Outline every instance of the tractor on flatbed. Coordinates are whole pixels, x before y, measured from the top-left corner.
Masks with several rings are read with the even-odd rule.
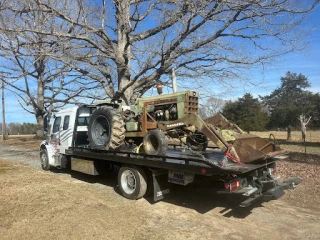
[[[247,199],[239,205],[244,207],[259,199],[269,200],[278,198],[284,194],[283,190],[295,187],[301,180],[297,178],[290,179],[280,184],[278,178],[274,176],[277,160],[286,158],[285,151],[275,144],[253,135],[246,134],[236,125],[231,123],[220,114],[204,122],[198,115],[198,93],[191,91],[169,94],[165,94],[153,97],[139,98],[133,106],[123,106],[120,100],[115,100],[61,110],[56,115],[48,139],[42,142],[40,146],[40,158],[42,169],[47,170],[53,167],[62,168],[70,168],[75,171],[93,175],[99,175],[104,174],[113,169],[118,169],[118,185],[122,195],[130,199],[138,199],[144,196],[149,192],[153,192],[155,201],[160,200],[170,193],[172,184],[186,185],[198,182],[209,184],[219,182],[220,192],[243,194]]]
[[[204,121],[198,116],[198,102],[199,96],[197,92],[191,91],[188,91],[143,98],[139,98],[133,106],[122,106],[121,101],[117,100],[97,104],[97,108],[93,112],[90,118],[88,126],[88,137],[91,148],[97,149],[112,150],[127,149],[128,145],[136,147],[142,145],[145,153],[151,155],[166,155],[167,150],[168,138],[177,139],[181,144],[185,144],[194,149],[205,151],[210,141],[222,150],[232,161],[247,163],[257,160],[284,153],[279,147],[272,143],[253,135],[246,134],[236,125],[232,124],[221,115],[215,118],[214,125]]]

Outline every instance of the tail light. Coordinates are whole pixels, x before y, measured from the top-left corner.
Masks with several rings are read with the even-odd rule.
[[[231,192],[232,192],[240,188],[240,180],[234,180],[228,183],[225,183],[225,189],[230,191]]]
[[[270,177],[271,176],[276,174],[277,172],[276,168],[268,168],[269,172]]]

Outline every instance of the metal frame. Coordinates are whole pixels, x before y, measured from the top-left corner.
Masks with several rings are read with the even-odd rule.
[[[262,163],[254,164],[244,164],[230,163],[223,166],[217,164],[209,159],[204,160],[200,157],[194,156],[194,158],[186,157],[177,157],[168,155],[166,156],[158,156],[129,152],[100,150],[78,147],[74,147],[65,152],[66,154],[77,157],[84,158],[84,159],[101,160],[130,164],[169,170],[175,170],[188,172],[205,176],[240,174],[246,174],[262,167],[266,167],[277,161],[274,159],[266,160]]]

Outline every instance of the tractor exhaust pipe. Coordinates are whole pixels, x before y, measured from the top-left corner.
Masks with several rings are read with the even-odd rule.
[[[173,93],[176,93],[177,91],[177,82],[175,72],[174,66],[172,69],[172,83]]]

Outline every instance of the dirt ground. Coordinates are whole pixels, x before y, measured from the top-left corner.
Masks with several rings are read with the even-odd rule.
[[[118,194],[116,172],[104,177],[94,177],[79,173],[59,170],[41,171],[38,156],[38,148],[41,141],[30,138],[23,139],[19,138],[0,143],[0,233],[1,239],[137,239],[277,239],[320,239],[320,196],[319,192],[320,182],[320,156],[300,153],[290,153],[290,161],[282,161],[278,163],[278,174],[282,176],[282,180],[290,176],[298,176],[303,178],[303,182],[293,191],[286,191],[286,195],[279,200],[258,204],[250,208],[242,208],[238,207],[240,199],[231,195],[219,195],[211,189],[201,189],[190,186],[184,187],[177,187],[175,193],[170,197],[161,202],[154,203],[147,197],[136,201],[127,200]]]

